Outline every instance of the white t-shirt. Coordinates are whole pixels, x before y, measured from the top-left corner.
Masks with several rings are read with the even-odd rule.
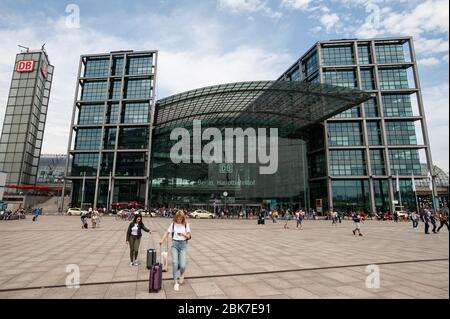
[[[137,236],[138,234],[138,224],[135,223],[131,230],[131,235]]]
[[[186,239],[185,237],[177,235],[179,234],[177,233],[183,233],[185,234],[191,232],[189,224],[186,224],[186,226],[183,224],[171,223],[168,229],[169,236],[172,236],[172,231],[174,231],[173,241],[174,240],[181,241],[185,241]]]

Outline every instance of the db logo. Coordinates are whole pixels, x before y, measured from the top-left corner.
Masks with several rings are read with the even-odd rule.
[[[36,61],[31,60],[29,61],[20,61],[17,63],[16,70],[18,72],[32,72],[34,69],[34,62]]]

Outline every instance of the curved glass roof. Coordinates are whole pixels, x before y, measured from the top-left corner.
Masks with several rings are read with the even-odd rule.
[[[437,166],[434,166],[433,173],[434,176],[436,176],[435,182],[437,187],[448,187],[449,185],[449,177],[447,173]],[[430,182],[426,179],[419,179],[415,180],[416,187],[428,187]],[[427,176],[428,168],[427,164],[421,164],[423,173],[423,174]]]
[[[327,119],[369,99],[371,95],[360,90],[315,83],[283,81],[262,81],[258,82],[243,82],[226,84],[202,88],[178,94],[157,101],[154,126],[158,128],[189,127],[194,119],[201,120],[203,126],[241,126],[276,127],[280,129],[280,135],[289,135],[305,128],[310,125]]]

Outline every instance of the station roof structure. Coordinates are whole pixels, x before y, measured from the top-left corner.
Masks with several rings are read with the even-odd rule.
[[[174,95],[157,101],[154,122],[155,128],[164,131],[176,127],[191,127],[193,120],[201,120],[203,126],[216,127],[275,127],[279,129],[279,136],[289,136],[305,129],[312,124],[319,123],[344,111],[360,104],[371,98],[371,94],[357,89],[313,83],[294,81],[259,81],[257,82],[243,82],[224,84],[197,89]]]

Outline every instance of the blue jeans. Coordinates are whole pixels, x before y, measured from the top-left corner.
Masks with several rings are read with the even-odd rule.
[[[183,275],[185,271],[186,267],[187,245],[187,241],[175,241],[175,239],[172,243],[172,253],[173,277],[175,281],[178,277],[178,270],[180,270],[180,275]]]

